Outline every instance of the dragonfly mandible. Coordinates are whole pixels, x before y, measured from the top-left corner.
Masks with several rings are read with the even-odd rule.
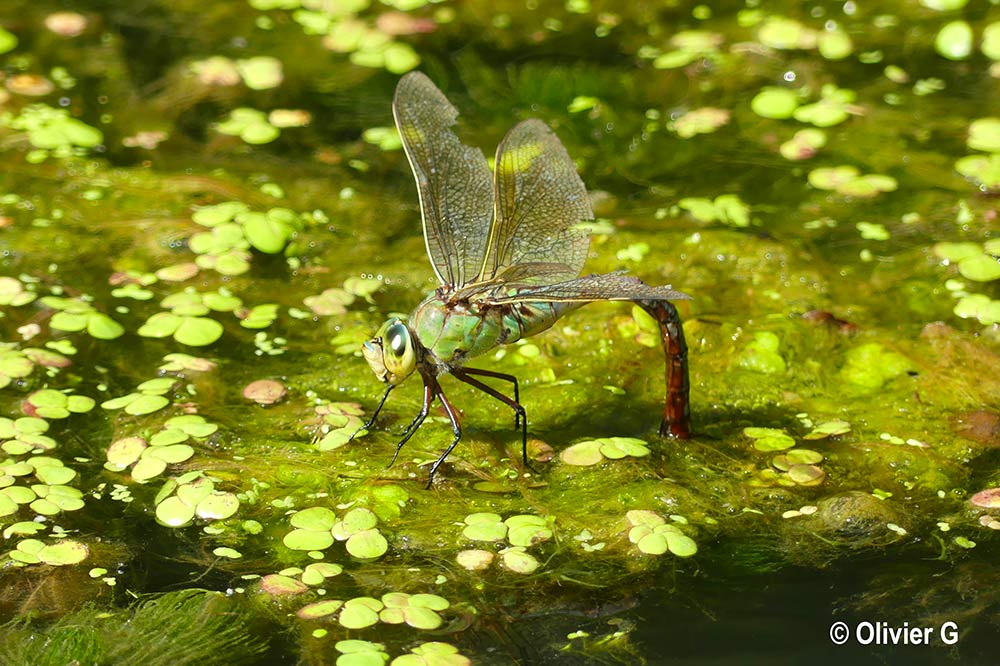
[[[377,377],[388,385],[382,398],[363,430],[370,429],[393,389],[416,371],[424,382],[423,407],[403,432],[389,466],[424,421],[435,399],[439,399],[451,423],[454,439],[429,469],[428,488],[435,474],[463,436],[457,412],[443,392],[438,379],[448,373],[510,407],[515,412],[515,427],[521,430],[523,464],[527,462],[527,420],[514,375],[467,367],[464,363],[495,348],[542,332],[569,311],[593,301],[634,301],[658,320],[666,359],[666,399],[660,435],[676,438],[689,438],[687,351],[680,319],[671,301],[690,297],[667,286],[653,287],[620,272],[579,277],[589,249],[589,235],[579,224],[594,217],[586,189],[569,155],[554,132],[538,119],[525,120],[512,128],[498,146],[493,172],[480,149],[464,145],[453,131],[459,112],[425,74],[412,72],[399,79],[393,103],[394,119],[417,184],[426,249],[440,285],[417,306],[406,322],[396,318],[386,321],[361,351]],[[513,385],[512,398],[478,378],[500,379]]]

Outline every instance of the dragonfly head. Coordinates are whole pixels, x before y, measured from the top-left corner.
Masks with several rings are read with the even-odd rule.
[[[373,371],[381,381],[394,385],[401,383],[415,370],[417,358],[414,336],[403,322],[397,318],[392,318],[383,324],[373,339],[363,343],[362,353]]]

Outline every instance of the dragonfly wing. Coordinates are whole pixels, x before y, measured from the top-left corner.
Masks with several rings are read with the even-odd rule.
[[[399,80],[396,90],[393,106],[395,122],[417,184],[422,216],[426,248],[436,275],[442,284],[461,286],[475,279],[483,263],[493,213],[490,168],[481,150],[464,145],[450,128],[456,123],[458,111],[428,77],[419,72],[411,72]]]
[[[506,304],[528,302],[587,302],[603,300],[620,301],[668,301],[690,299],[688,295],[667,286],[650,286],[633,276],[622,273],[591,275],[552,284],[517,288],[507,285],[502,295],[492,295],[483,300],[490,304]]]
[[[510,130],[497,149],[494,176],[495,212],[489,238],[487,254],[480,275],[481,279],[488,280],[525,264],[550,267],[535,277],[534,283],[548,283],[577,277],[585,261],[589,246],[589,234],[575,227],[580,221],[593,219],[592,209],[584,186],[569,155],[553,131],[539,120],[525,120]],[[563,265],[559,271],[550,270],[553,265]]]

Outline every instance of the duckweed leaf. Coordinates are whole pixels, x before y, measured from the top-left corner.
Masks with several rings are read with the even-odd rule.
[[[165,499],[156,506],[155,516],[158,522],[168,527],[176,528],[185,526],[189,524],[193,521],[195,514],[194,507],[190,506],[182,501],[176,495]]]
[[[300,581],[290,577],[278,574],[269,574],[261,577],[260,587],[261,591],[273,596],[293,596],[308,591],[309,587]]]
[[[378,146],[381,150],[389,152],[401,149],[402,142],[398,132],[395,127],[373,127],[365,130],[362,134],[362,139],[366,142]]]
[[[968,279],[980,282],[990,281],[1000,279],[1000,257],[996,257],[981,253],[971,256],[965,257],[958,262],[959,271],[962,276]]]
[[[383,608],[383,604],[378,600],[366,597],[360,597],[346,601],[338,618],[338,622],[347,629],[359,629],[375,625],[379,620],[378,614]]]
[[[300,619],[311,620],[318,619],[332,615],[344,605],[344,601],[333,599],[329,599],[309,604],[298,610],[296,614]]]
[[[508,528],[508,540],[511,545],[527,547],[546,540],[552,537],[552,532],[546,519],[539,516],[529,515],[517,515],[509,518],[504,521]]]
[[[199,502],[195,510],[196,515],[200,518],[208,520],[223,520],[235,515],[239,508],[240,504],[239,500],[233,493],[221,492],[216,491]]]
[[[775,49],[811,49],[815,47],[817,38],[816,32],[796,20],[783,17],[776,16],[768,18],[758,31],[758,38],[762,44]]]
[[[853,43],[849,35],[844,30],[837,28],[820,32],[817,39],[817,46],[820,53],[823,57],[829,60],[840,60],[850,55],[853,50]]]
[[[743,434],[754,441],[755,448],[762,451],[779,451],[791,448],[795,445],[795,440],[781,429],[758,427],[748,427],[743,429]]]
[[[173,334],[174,339],[183,344],[191,346],[204,346],[214,343],[221,337],[224,330],[221,324],[212,319],[204,317],[182,317],[180,322]]]
[[[334,542],[333,536],[327,531],[317,531],[302,529],[296,529],[286,534],[283,540],[283,544],[291,550],[314,551],[322,551],[331,546]]]
[[[35,292],[26,290],[20,280],[12,277],[0,277],[0,306],[7,306],[18,307],[32,302],[38,297]]]
[[[905,357],[895,352],[885,350],[882,345],[875,343],[868,343],[849,350],[845,357],[845,362],[839,374],[842,379],[863,389],[872,390],[879,388],[887,381],[904,373],[912,368],[912,363]]]
[[[826,135],[822,130],[816,129],[806,129],[797,131],[791,139],[781,144],[779,151],[784,158],[795,161],[808,159],[815,156],[816,152],[826,144],[827,139]]]
[[[248,210],[248,206],[242,202],[236,201],[231,201],[198,208],[192,215],[192,220],[200,225],[208,227],[214,227],[224,223],[231,222],[237,214]]]
[[[460,654],[457,648],[449,644],[441,642],[428,642],[411,649],[411,654],[402,655],[391,661],[391,666],[468,666],[472,663],[470,659]]]
[[[238,72],[247,87],[253,90],[262,90],[274,88],[280,85],[283,79],[283,69],[281,61],[271,56],[256,56],[248,59],[237,60],[235,64]]]
[[[953,312],[958,316],[964,318],[973,318],[985,325],[989,325],[1000,323],[1000,300],[992,300],[988,296],[980,294],[975,294],[962,297],[954,307]]]
[[[812,464],[792,464],[788,470],[788,475],[791,480],[800,485],[807,486],[813,486],[821,484],[826,476],[825,472],[817,466]]]
[[[254,381],[244,387],[242,394],[244,398],[251,400],[261,405],[268,405],[273,404],[281,400],[287,393],[286,387],[281,383],[274,380],[263,379]]]
[[[339,575],[343,570],[342,566],[332,563],[321,562],[310,564],[306,566],[301,576],[301,581],[311,586],[321,585],[327,579]]]
[[[784,88],[772,87],[764,87],[751,101],[751,108],[754,113],[764,118],[779,119],[790,119],[799,105],[799,96],[795,91]]]
[[[281,133],[280,129],[271,125],[266,114],[258,110],[250,108],[238,108],[231,111],[229,117],[224,121],[217,124],[214,128],[220,133],[229,135],[238,136],[245,142],[252,145],[260,145],[272,142],[279,137]]]
[[[462,533],[466,538],[475,541],[500,541],[506,537],[508,528],[499,515],[492,513],[475,513],[467,516],[464,521],[466,525]]]
[[[768,331],[754,333],[754,340],[750,342],[740,355],[738,360],[739,366],[745,369],[766,374],[779,374],[785,372],[786,368],[785,361],[778,352],[780,341],[776,334]]]
[[[467,570],[472,571],[479,571],[484,570],[491,565],[495,557],[494,553],[486,550],[473,549],[459,551],[456,556],[456,560],[458,564]]]
[[[731,114],[729,110],[712,107],[706,107],[689,111],[669,124],[668,128],[677,133],[679,137],[686,139],[701,134],[712,133],[725,125],[729,122]]]
[[[501,563],[503,567],[515,573],[528,574],[532,573],[538,569],[540,564],[536,558],[526,552],[524,548],[515,546],[504,550],[500,552]]]
[[[971,26],[965,21],[960,20],[950,22],[943,26],[937,34],[934,42],[935,50],[942,56],[950,60],[962,60],[967,58],[971,53],[973,45],[973,34]]]
[[[0,54],[3,54],[13,50],[18,46],[18,38],[12,33],[0,27]]]
[[[389,655],[384,652],[384,645],[362,640],[344,640],[336,642],[335,648],[342,654],[337,660],[337,666],[382,666],[389,660]]]
[[[988,509],[1000,509],[1000,488],[987,488],[979,492],[972,496],[969,501],[975,506]]]
[[[566,464],[578,466],[591,466],[599,463],[605,458],[601,452],[601,443],[596,440],[591,440],[573,445],[561,452],[560,459]]]
[[[43,563],[57,566],[61,566],[77,564],[85,560],[89,555],[89,549],[85,544],[72,540],[62,540],[54,544],[45,546],[36,553],[38,560]]]
[[[332,528],[336,521],[336,514],[331,510],[325,507],[313,507],[299,511],[292,515],[290,522],[292,526],[296,528],[317,531],[328,531]]]
[[[832,436],[836,436],[848,433],[851,429],[850,424],[846,421],[837,419],[829,421],[823,422],[814,427],[812,431],[805,435],[802,439],[811,440],[825,439]]]
[[[345,545],[347,550],[351,555],[360,559],[372,559],[380,557],[388,550],[388,544],[386,540],[377,529],[367,529],[352,535],[348,538]]]

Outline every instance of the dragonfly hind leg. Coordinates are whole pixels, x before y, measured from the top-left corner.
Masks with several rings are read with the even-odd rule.
[[[473,368],[462,368],[460,371],[466,375],[477,375],[499,379],[511,382],[513,386],[514,394],[513,402],[520,406],[518,380],[515,376],[503,373]],[[519,429],[523,418],[524,410],[520,410],[514,407],[515,415],[515,429]],[[508,404],[505,398],[504,402]]]
[[[517,379],[511,375],[469,368],[452,370],[452,374],[458,379],[478,389],[511,407],[515,412],[515,427],[521,429],[522,439],[522,458],[524,466],[529,467],[527,456],[527,422],[526,411],[519,401],[517,385]],[[472,374],[494,377],[513,381],[516,396],[512,399],[499,391],[470,376]]]

